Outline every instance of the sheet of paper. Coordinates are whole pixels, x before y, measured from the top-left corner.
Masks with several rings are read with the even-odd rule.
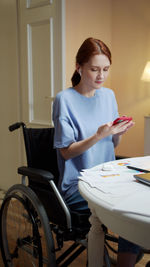
[[[137,182],[133,175],[141,172],[133,170],[127,168],[128,165],[135,166],[143,169],[145,166],[146,170],[150,164],[150,156],[141,157],[125,159],[117,161],[110,162],[98,165],[90,169],[83,170],[80,174],[79,180],[80,179],[87,183],[92,187],[97,189],[107,195],[108,195],[108,198],[117,196],[120,200],[118,204],[113,207],[114,212],[125,212],[143,215],[146,216],[150,216],[150,186],[141,184]]]
[[[92,176],[80,176],[79,179],[80,179],[87,183],[92,187],[97,189],[106,194],[112,194],[118,196],[126,196],[135,192],[141,191],[141,186],[145,187],[144,186],[136,182],[132,175],[131,176],[127,175],[121,176],[115,176],[104,178],[106,177],[97,176],[93,174]]]
[[[148,164],[149,161],[150,163],[150,156],[146,156],[144,157],[132,158],[109,162],[102,164],[96,166],[90,169],[87,169],[83,170],[80,174],[82,175],[78,178],[82,180],[83,180],[89,184],[92,187],[96,188],[101,191],[105,193],[119,195],[127,195],[127,193],[140,191],[141,186],[143,186],[135,182],[136,181],[133,175],[139,173],[139,171],[128,169],[127,166],[130,165],[142,163]]]

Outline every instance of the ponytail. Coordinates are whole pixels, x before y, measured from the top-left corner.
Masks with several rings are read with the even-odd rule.
[[[73,88],[75,86],[80,82],[81,78],[79,73],[75,70],[75,73],[74,71],[73,75],[71,79]]]

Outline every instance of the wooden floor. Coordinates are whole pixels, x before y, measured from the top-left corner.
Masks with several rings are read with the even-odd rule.
[[[73,263],[68,266],[70,267],[86,267],[86,251],[84,251]],[[145,255],[142,260],[138,263],[137,262],[136,267],[145,267],[148,260],[149,261],[150,259],[150,255]],[[0,253],[0,267],[5,267],[2,260],[1,255]],[[114,267],[113,264],[112,267]]]

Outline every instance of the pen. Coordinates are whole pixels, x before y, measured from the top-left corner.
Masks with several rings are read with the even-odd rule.
[[[135,170],[142,172],[149,173],[150,171],[150,170],[147,170],[135,167],[129,165],[128,167],[127,165],[127,168]]]

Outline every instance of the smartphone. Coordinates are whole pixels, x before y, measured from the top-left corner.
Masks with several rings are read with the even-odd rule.
[[[134,175],[134,178],[138,181],[143,183],[146,184],[150,185],[150,172],[146,173],[138,174]]]
[[[132,117],[129,117],[123,116],[118,118],[113,121],[113,125],[117,124],[121,122],[126,121],[128,122],[132,120]]]

